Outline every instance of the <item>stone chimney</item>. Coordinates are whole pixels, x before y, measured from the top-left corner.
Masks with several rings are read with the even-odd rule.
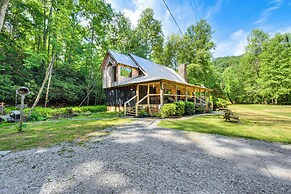
[[[187,64],[182,64],[178,65],[178,73],[184,80],[185,81],[187,82],[187,74],[186,67],[187,69]]]

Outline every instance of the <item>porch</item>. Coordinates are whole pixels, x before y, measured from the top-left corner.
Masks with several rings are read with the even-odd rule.
[[[190,84],[186,84],[165,80],[161,80],[159,81],[143,83],[136,84],[135,89],[135,95],[131,98],[125,102],[122,108],[125,115],[129,115],[138,116],[140,111],[142,110],[146,111],[149,115],[154,115],[158,113],[164,104],[169,103],[180,101],[193,102],[196,107],[200,107],[206,111],[212,110],[212,104],[210,100],[211,90],[207,88],[196,86]]]

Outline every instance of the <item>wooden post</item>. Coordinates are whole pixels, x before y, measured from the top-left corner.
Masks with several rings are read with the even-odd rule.
[[[188,101],[188,97],[187,86],[185,88],[186,95],[185,99],[186,103]]]
[[[177,102],[177,84],[175,84],[175,102]]]
[[[196,105],[196,87],[194,90],[194,105]]]
[[[149,97],[150,91],[150,86],[151,85],[147,84],[147,96],[148,94],[147,101],[147,105],[151,104],[150,103],[150,95]]]
[[[139,94],[139,85],[138,83],[136,90],[137,97],[137,101],[135,106],[136,110],[135,109],[136,113],[135,115],[138,116],[138,108]]]
[[[201,96],[201,89],[199,89],[199,103],[202,103],[201,99],[202,101]]]
[[[164,99],[163,96],[164,98],[163,91],[163,84],[161,80],[160,85],[160,109],[163,105],[164,103]]]

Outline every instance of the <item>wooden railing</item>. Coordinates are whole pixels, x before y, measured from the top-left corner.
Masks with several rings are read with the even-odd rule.
[[[138,95],[136,95],[134,96],[124,103],[124,115],[126,115],[127,108],[127,104],[136,98],[137,98]]]
[[[160,96],[160,94],[148,94],[145,96],[136,103],[136,116],[138,116],[138,107],[140,103],[141,102],[147,98],[151,96]],[[149,106],[149,104],[146,105]]]

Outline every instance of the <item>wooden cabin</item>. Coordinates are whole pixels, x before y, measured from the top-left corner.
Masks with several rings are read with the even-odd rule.
[[[146,111],[149,115],[153,115],[159,112],[162,106],[166,103],[171,103],[177,101],[190,101],[194,102],[196,106],[200,106],[207,110],[211,109],[210,95],[211,90],[202,86],[198,86],[187,83],[186,78],[186,64],[179,65],[178,69],[178,73],[172,69],[155,63],[149,60],[137,56],[133,54],[125,55],[109,50],[106,55],[102,64],[103,80],[103,87],[106,92],[106,99],[108,111],[122,111],[127,115],[133,115],[138,116],[139,112],[142,110]]]

